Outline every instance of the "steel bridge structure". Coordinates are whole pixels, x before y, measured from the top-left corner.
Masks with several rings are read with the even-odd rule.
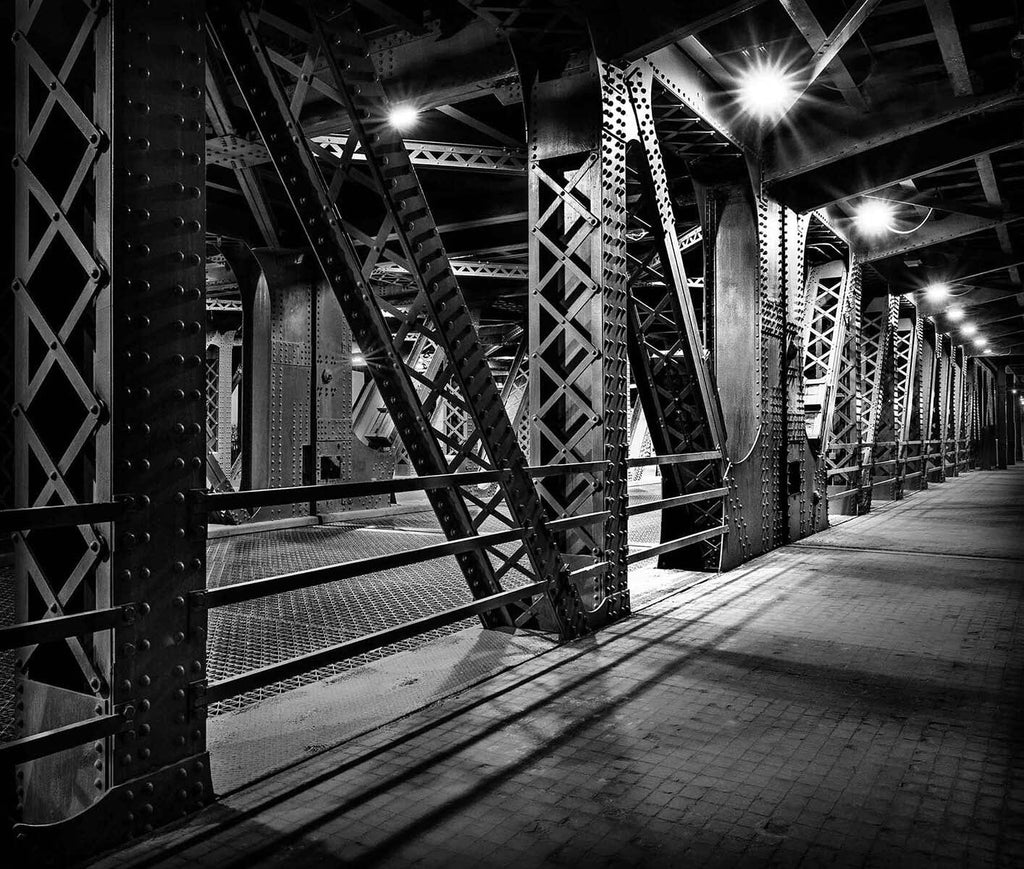
[[[44,864],[86,858],[197,811],[214,798],[205,728],[213,704],[474,616],[490,631],[538,630],[569,642],[630,616],[630,565],[649,561],[666,570],[724,571],[853,516],[978,468],[997,469],[1021,460],[1024,363],[1022,87],[995,50],[963,47],[962,34],[1007,42],[1013,23],[980,10],[953,18],[947,0],[924,2],[942,62],[919,82],[871,80],[864,55],[907,37],[898,4],[857,0],[830,26],[801,1],[666,4],[624,23],[608,4],[461,1],[432,19],[414,2],[15,0],[14,269],[5,303],[0,381],[10,417],[0,432],[0,529],[9,535],[15,618],[0,634],[13,668],[13,737],[0,746],[6,826],[21,853]],[[459,606],[215,681],[207,677],[211,612],[448,555],[455,558],[468,595]],[[217,586],[208,583],[207,542],[211,527],[387,511],[406,494],[423,494],[442,534],[434,545]],[[731,93],[752,21],[800,43],[793,102],[769,122],[735,110]],[[856,206],[885,200],[900,231],[878,238],[858,229]],[[629,523],[658,514],[657,540],[630,546]],[[660,481],[660,497],[631,503],[630,482]],[[403,133],[393,111],[414,103],[423,128]]]

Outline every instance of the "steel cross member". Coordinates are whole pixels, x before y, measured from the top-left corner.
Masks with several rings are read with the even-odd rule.
[[[338,90],[349,108],[356,136],[366,155],[370,178],[360,181],[377,195],[385,215],[374,235],[360,230],[335,191],[343,186],[348,168],[343,158],[332,189],[325,183],[280,85],[251,14],[229,0],[217,0],[208,4],[212,29],[253,116],[317,258],[342,307],[418,473],[446,473],[451,469],[442,447],[443,436],[433,434],[429,410],[422,405],[399,349],[404,338],[413,329],[426,333],[446,357],[440,383],[431,386],[432,398],[444,397],[465,407],[475,423],[474,438],[458,447],[460,461],[471,455],[476,441],[482,446],[487,458],[473,456],[480,466],[500,466],[512,472],[501,489],[514,526],[528,528],[524,546],[536,576],[550,581],[548,597],[559,634],[567,638],[583,633],[588,626],[543,520],[536,492],[482,353],[482,349],[399,134],[387,122],[387,101],[351,12],[332,20],[332,35],[326,33],[314,13],[311,17],[313,43],[324,55]],[[403,325],[393,334],[369,285],[369,276],[382,255],[404,267],[415,279],[419,293],[407,312],[391,311]],[[446,534],[452,539],[475,533],[477,527],[464,501],[468,494],[455,489],[433,491],[430,496]],[[475,598],[502,590],[488,560],[481,552],[458,556]],[[512,626],[516,620],[507,610],[499,610],[490,624]],[[399,251],[385,247],[391,233],[398,235]],[[370,248],[369,255],[360,254],[357,243]],[[494,513],[494,504],[482,505],[485,513]]]

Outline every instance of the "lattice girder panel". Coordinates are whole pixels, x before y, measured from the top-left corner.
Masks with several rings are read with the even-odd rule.
[[[898,319],[898,296],[886,296],[872,301],[862,313],[861,381],[864,397],[861,403],[860,424],[864,441],[872,444],[875,440],[878,418],[883,406],[883,394],[880,388],[885,356],[890,351],[894,318]]]
[[[912,303],[902,297],[899,301],[899,317],[894,335],[894,427],[897,440],[902,442],[908,440],[912,413],[913,385],[915,381],[918,355],[918,346],[917,313]]]
[[[366,362],[418,473],[449,473],[465,463],[508,471],[502,482],[504,506],[514,526],[528,529],[526,550],[535,576],[549,580],[549,602],[548,624],[567,638],[586,630],[586,621],[543,520],[539,499],[501,401],[470,315],[451,269],[400,134],[387,121],[390,107],[351,12],[332,18],[330,35],[314,15],[300,23],[325,62],[328,80],[354,120],[352,148],[358,140],[365,157],[365,172],[352,166],[349,152],[331,161],[336,169],[329,187],[295,120],[298,98],[287,99],[252,17],[232,2],[214,2],[208,5],[218,38],[313,249],[351,325]],[[373,294],[370,282],[375,266],[388,260],[410,274],[417,293],[407,309],[399,309]],[[434,490],[430,496],[444,531],[451,538],[474,534],[476,523],[461,492],[454,490]],[[441,399],[463,409],[473,421],[472,435],[458,446],[450,463],[444,454],[454,446],[444,431],[435,431],[428,408]],[[424,333],[444,355],[433,382],[404,365],[402,348],[407,337]],[[478,598],[501,590],[490,562],[482,553],[459,556],[472,593]],[[484,618],[491,625],[514,623],[515,617],[504,609]],[[427,396],[421,401],[415,385],[427,386]],[[492,515],[499,516],[496,503],[488,502]]]
[[[653,76],[649,68],[641,66],[630,71],[627,80],[636,126],[637,145],[630,148],[627,174],[637,197],[629,209],[627,229],[642,240],[627,246],[630,293],[628,313],[630,361],[639,401],[645,416],[654,454],[711,453],[699,462],[664,465],[662,472],[664,497],[693,494],[723,487],[724,474],[724,426],[701,338],[701,328],[690,291],[675,222],[652,103]],[[713,531],[724,527],[724,500],[721,496],[664,510],[661,525],[662,544],[687,535]],[[721,561],[721,533],[690,546],[661,554],[658,565],[663,568],[718,569]],[[686,243],[703,236],[703,227],[699,235],[693,231]]]
[[[829,469],[851,468],[855,469],[831,478],[832,484],[848,489],[862,486],[861,474],[860,379],[860,350],[861,280],[862,268],[851,255],[852,261],[847,273],[845,298],[836,332],[841,338],[832,356],[835,366],[834,390],[825,419],[828,425],[823,439],[822,454],[826,456],[826,464]],[[859,512],[868,505],[859,503],[860,495],[845,499],[843,510]]]
[[[879,349],[874,391],[872,397],[872,408],[863,437],[868,446],[864,452],[864,463],[868,464],[873,459],[882,464],[872,472],[874,477],[880,477],[893,481],[878,492],[879,497],[898,498],[902,493],[894,462],[898,459],[898,429],[896,423],[896,398],[895,394],[897,333],[899,322],[899,296],[887,296],[886,301],[886,315]],[[875,492],[876,488],[872,486],[871,492]]]
[[[16,379],[18,506],[105,501],[130,496],[131,509],[116,523],[22,534],[17,557],[19,620],[40,618],[38,593],[49,617],[104,607],[134,607],[135,617],[109,632],[21,650],[22,731],[27,734],[104,715],[122,715],[127,725],[120,733],[22,766],[21,820],[15,835],[29,862],[72,863],[202,806],[211,797],[204,714],[193,705],[205,671],[205,615],[186,606],[187,595],[204,587],[205,520],[190,515],[185,492],[203,486],[205,436],[204,257],[204,36],[199,1],[162,6],[124,2],[85,4],[40,0],[17,4],[18,106],[16,176]]]
[[[787,210],[784,217],[785,221],[786,278],[784,284],[786,316],[784,326],[785,429],[787,473],[785,480],[788,540],[799,539],[814,531],[814,498],[816,463],[812,458],[807,436],[803,390],[804,326],[807,301],[805,296],[806,242],[812,215],[800,215]]]
[[[628,390],[626,361],[625,208],[625,126],[629,117],[628,97],[621,72],[591,57],[588,70],[534,85],[529,151],[530,290],[528,315],[530,380],[531,456],[535,465],[552,465],[584,461],[608,461],[605,475],[574,474],[545,478],[539,487],[549,515],[553,518],[608,509],[610,517],[602,524],[559,536],[559,543],[573,567],[608,566],[582,587],[599,621],[618,619],[630,613],[626,574],[626,462],[628,454]],[[583,108],[566,114],[564,107],[572,103]]]
[[[841,259],[809,269],[805,291],[806,305],[803,324],[804,370],[804,404],[808,438],[818,445],[827,438],[831,429],[831,419],[835,402],[836,385],[840,370],[850,303],[850,289],[849,270]]]

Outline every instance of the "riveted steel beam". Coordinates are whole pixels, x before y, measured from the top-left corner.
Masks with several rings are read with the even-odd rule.
[[[784,179],[776,175],[769,187],[770,191],[789,207],[801,212],[818,209],[859,194],[869,193],[891,184],[1024,143],[1022,128],[1022,113],[1018,108],[991,113],[972,121],[959,120],[946,125],[942,129],[916,133],[834,161],[825,166],[790,175]]]
[[[625,151],[630,108],[622,72],[592,56],[585,71],[535,83],[531,100],[529,198],[530,221],[529,384],[532,462],[543,465],[599,460],[611,462],[603,483],[578,473],[545,480],[539,489],[548,512],[555,517],[606,510],[610,514],[601,526],[559,536],[559,543],[572,567],[586,568],[607,562],[607,569],[580,582],[579,590],[595,624],[623,617],[630,612],[626,568],[626,481],[628,388],[626,362]]]
[[[637,143],[627,164],[627,178],[635,203],[630,207],[626,222],[644,230],[626,250],[630,288],[628,311],[629,355],[638,398],[645,415],[652,449],[657,456],[702,453],[700,463],[668,463],[663,470],[663,496],[668,499],[721,489],[725,471],[725,427],[707,360],[682,255],[682,241],[677,237],[666,172],[656,130],[651,95],[653,76],[651,69],[636,65],[626,77]],[[717,570],[721,563],[722,536],[708,533],[724,526],[724,499],[720,497],[686,503],[666,510],[662,515],[659,566]],[[686,243],[692,245],[705,236],[687,232]],[[672,545],[683,538],[693,541],[692,545]]]
[[[25,864],[76,862],[204,805],[212,797],[205,747],[205,714],[191,711],[189,696],[202,688],[205,666],[205,619],[184,607],[185,596],[205,585],[205,520],[190,516],[183,492],[202,485],[204,441],[204,40],[201,0],[159,5],[133,3],[81,4],[24,1],[17,6],[16,331],[17,499],[21,506],[109,501],[114,493],[131,493],[131,508],[111,521],[20,533],[16,544],[17,614],[20,621],[135,605],[136,618],[106,629],[20,648],[21,732],[36,745],[62,745],[57,752],[33,750],[24,772],[16,840]],[[29,212],[40,205],[52,217],[42,234],[30,229]],[[93,736],[75,727],[93,719],[113,723]],[[29,93],[40,85],[48,96],[30,113]],[[76,739],[42,737],[44,731],[81,735],[86,744],[72,747]],[[52,274],[63,276],[59,299],[52,291]]]

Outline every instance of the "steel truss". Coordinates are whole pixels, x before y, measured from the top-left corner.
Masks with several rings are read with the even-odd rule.
[[[701,498],[663,511],[661,529],[662,547],[682,538],[693,536],[697,542],[661,553],[658,566],[716,570],[721,564],[721,543],[724,530],[724,497],[712,493],[722,491],[725,471],[723,453],[725,434],[682,257],[683,244],[694,246],[704,235],[693,230],[678,238],[651,101],[653,74],[644,66],[633,68],[626,80],[634,116],[637,145],[629,150],[634,159],[626,161],[627,187],[636,195],[627,217],[627,229],[642,229],[653,244],[627,244],[629,293],[628,318],[628,346],[632,372],[647,423],[653,452],[660,456],[699,454],[702,458],[663,466],[663,497],[691,496]]]
[[[73,862],[198,808],[211,797],[205,746],[205,715],[191,708],[205,671],[204,614],[188,611],[186,594],[204,583],[205,523],[190,517],[183,492],[203,484],[205,406],[204,287],[204,38],[199,1],[168,4],[18,2],[15,39],[17,65],[15,350],[16,500],[22,508],[107,502],[124,493],[119,518],[16,534],[17,620],[57,619],[114,608],[133,613],[112,627],[21,648],[17,663],[23,735],[39,734],[39,745],[62,743],[64,749],[41,757],[34,748],[20,770],[18,842],[28,861]],[[80,747],[54,736],[52,729],[84,722]]]
[[[546,624],[568,639],[588,629],[579,595],[568,581],[562,558],[545,526],[541,503],[485,360],[484,354],[400,134],[387,122],[388,102],[351,11],[332,19],[329,33],[310,7],[307,20],[287,23],[289,35],[308,39],[306,66],[322,62],[354,126],[343,156],[331,158],[336,173],[327,182],[296,120],[310,84],[300,71],[290,100],[286,97],[260,33],[262,23],[232,0],[214,0],[207,5],[211,28],[287,191],[315,255],[348,320],[370,371],[419,474],[447,474],[465,465],[509,470],[495,495],[484,500],[468,489],[433,490],[428,494],[448,538],[466,537],[490,517],[529,531],[511,556],[489,549],[499,566],[495,570],[486,552],[463,553],[457,556],[473,595],[478,598],[500,593],[500,578],[513,568],[548,583],[547,592],[522,612],[512,606],[483,615],[486,624],[511,627],[533,619],[542,606]],[[370,281],[375,265],[394,262],[414,277],[415,299],[405,309],[388,303],[375,294]],[[402,348],[407,337],[427,336],[443,359],[433,380],[406,364]],[[433,426],[433,410],[441,400],[464,410],[473,423],[465,441]],[[366,157],[366,172],[352,163],[351,153],[358,141]],[[417,383],[428,390],[423,401],[416,392]]]
[[[549,465],[600,460],[610,463],[603,481],[578,473],[545,480],[539,489],[549,516],[561,517],[607,509],[610,514],[603,527],[582,528],[558,539],[573,568],[592,571],[581,586],[596,620],[611,620],[630,613],[626,569],[626,485],[628,389],[626,363],[625,175],[626,127],[631,116],[625,82],[620,71],[591,58],[589,70],[536,84],[531,102],[529,189],[529,239],[530,290],[528,311],[531,455],[534,464]],[[577,121],[578,128],[565,137],[564,126],[582,113],[563,113],[562,107],[577,100],[602,114]]]
[[[818,524],[813,503],[816,464],[810,454],[805,418],[803,370],[805,356],[804,331],[807,304],[805,275],[807,242],[811,215],[800,215],[787,211],[785,215],[785,236],[782,246],[793,254],[787,257],[784,287],[785,297],[785,336],[783,352],[786,403],[784,407],[786,448],[784,460],[787,468],[784,507],[787,523],[787,540],[799,539],[816,530]],[[797,503],[794,511],[793,498]]]
[[[899,296],[887,295],[864,310],[862,321],[862,366],[861,381],[864,393],[861,405],[861,436],[865,446],[862,461],[866,467],[864,500],[868,505],[875,495],[888,499],[896,497],[897,436],[894,423],[895,337],[899,322]]]

